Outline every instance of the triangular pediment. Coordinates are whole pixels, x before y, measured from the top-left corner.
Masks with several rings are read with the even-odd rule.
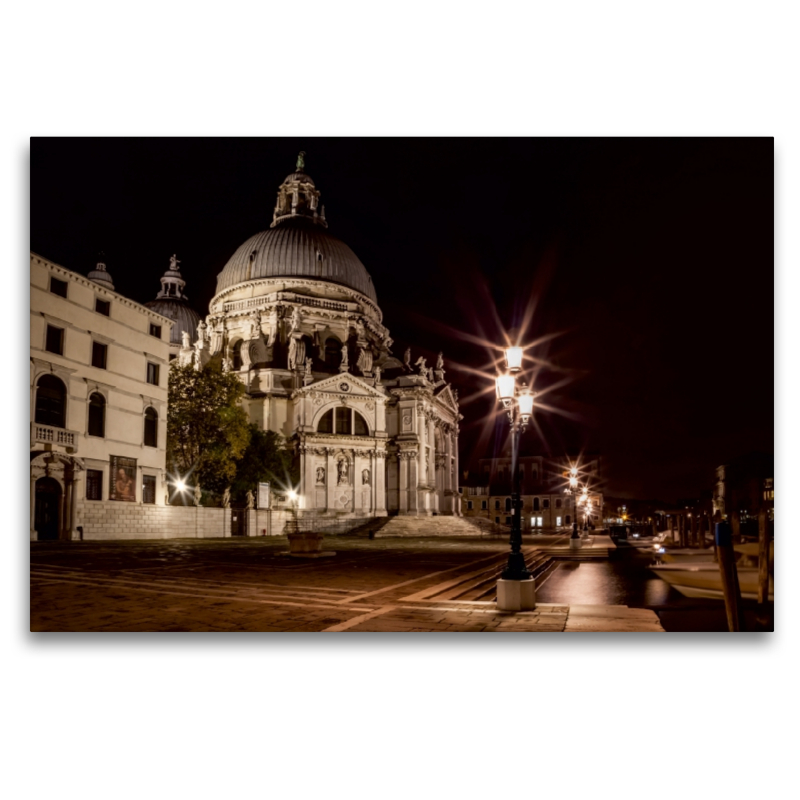
[[[455,415],[459,415],[459,408],[452,391],[450,384],[446,384],[439,392],[434,395],[436,400]]]
[[[340,373],[339,375],[331,376],[295,390],[294,396],[312,396],[316,393],[338,394],[344,397],[368,397],[386,399],[385,393],[376,389],[363,379],[348,373]]]

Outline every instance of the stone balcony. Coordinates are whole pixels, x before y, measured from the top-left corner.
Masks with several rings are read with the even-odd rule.
[[[36,423],[31,423],[31,446],[37,443],[42,443],[46,445],[58,445],[66,448],[67,452],[76,452],[79,432]]]

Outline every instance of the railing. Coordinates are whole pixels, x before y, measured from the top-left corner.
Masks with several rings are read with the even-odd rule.
[[[31,442],[36,443],[57,444],[74,450],[76,447],[76,440],[78,432],[37,423],[32,423]]]

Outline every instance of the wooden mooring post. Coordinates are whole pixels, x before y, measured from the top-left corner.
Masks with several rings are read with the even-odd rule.
[[[768,511],[763,507],[758,513],[759,540],[758,563],[758,585],[757,594],[758,608],[757,615],[759,626],[770,631],[774,627],[769,608],[769,579],[770,543],[768,519]]]
[[[737,632],[743,630],[743,619],[741,607],[741,598],[732,539],[732,527],[728,522],[722,521],[716,524],[715,539],[725,605],[729,632]]]

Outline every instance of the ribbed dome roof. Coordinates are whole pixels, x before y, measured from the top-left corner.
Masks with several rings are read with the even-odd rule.
[[[340,240],[333,236],[321,225],[306,217],[300,216],[281,220],[275,226],[252,237],[239,247],[219,274],[216,289],[217,294],[227,288],[248,280],[276,277],[306,277],[340,284],[359,291],[377,303],[377,299],[371,278],[366,269],[352,250]]]
[[[158,313],[175,321],[170,338],[170,344],[182,344],[182,331],[187,331],[190,335],[190,341],[195,342],[197,330],[200,319],[199,314],[193,310],[183,298],[160,298],[144,304],[149,308]]]

